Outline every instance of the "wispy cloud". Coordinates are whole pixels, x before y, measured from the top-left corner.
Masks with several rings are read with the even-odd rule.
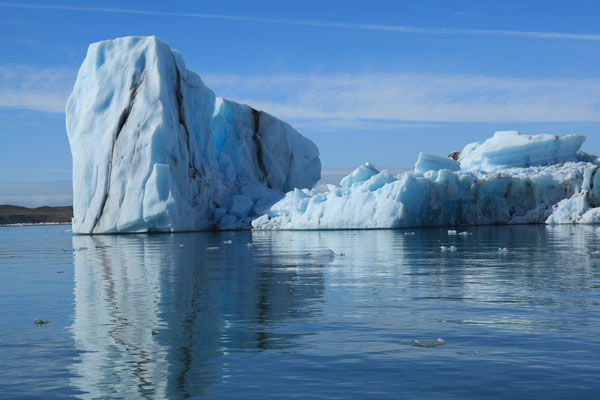
[[[76,70],[67,68],[38,68],[21,65],[0,65],[0,107],[11,107],[28,109],[47,112],[60,113],[64,112],[65,103],[72,88],[76,74]]]
[[[0,2],[0,7],[13,8],[63,11],[131,14],[155,16],[163,16],[193,18],[214,19],[263,23],[345,29],[354,29],[403,33],[442,35],[468,35],[491,36],[503,36],[538,39],[600,41],[600,34],[573,33],[508,30],[475,29],[463,28],[423,27],[400,25],[391,25],[309,20],[244,16],[219,14],[184,12],[159,11],[100,7],[84,7],[61,5],[27,4]]]
[[[431,126],[439,122],[553,121],[600,121],[600,79],[536,79],[489,76],[466,74],[404,73],[368,74],[287,74],[266,76],[203,74],[202,78],[217,95],[246,103],[289,121],[299,128],[318,128],[324,130],[345,128],[362,129],[392,129]],[[12,107],[59,113],[63,113],[66,100],[73,85],[77,71],[67,68],[53,68],[41,69],[19,65],[0,65],[0,107]]]
[[[586,79],[535,79],[500,77],[462,74],[435,74],[393,73],[389,74],[352,74],[330,75],[323,74],[260,76],[203,75],[204,80],[218,95],[247,103],[296,124],[319,124],[323,127],[364,126],[397,126],[408,123],[526,121],[600,121],[600,80]]]

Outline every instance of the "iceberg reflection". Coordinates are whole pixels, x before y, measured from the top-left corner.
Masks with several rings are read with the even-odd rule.
[[[171,398],[202,394],[204,388],[228,378],[226,364],[213,360],[233,352],[253,352],[285,349],[293,346],[298,334],[278,330],[278,322],[292,318],[305,318],[319,313],[324,289],[323,264],[328,260],[317,257],[304,259],[284,246],[274,246],[286,250],[282,253],[273,248],[271,240],[257,240],[249,247],[253,235],[247,232],[233,235],[200,233],[166,235],[74,236],[75,261],[75,316],[72,328],[76,347],[81,353],[70,369],[74,375],[71,384],[86,393],[82,398]]]

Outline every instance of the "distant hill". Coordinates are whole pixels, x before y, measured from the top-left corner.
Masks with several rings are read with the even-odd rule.
[[[73,215],[73,211],[72,206],[49,207],[47,206],[36,208],[31,208],[9,205],[0,205],[0,225],[8,224],[27,223],[45,223],[49,222],[64,223],[70,223]]]

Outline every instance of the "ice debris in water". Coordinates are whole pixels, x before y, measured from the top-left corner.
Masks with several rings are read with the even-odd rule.
[[[206,248],[208,250],[218,250],[221,248],[217,246],[211,246]]]
[[[446,341],[444,339],[438,338],[437,340],[433,341],[429,341],[421,342],[417,340],[413,340],[411,344],[411,345],[415,347],[430,348],[437,347],[445,345]]]
[[[501,253],[507,253],[508,251],[509,250],[505,247],[506,248],[498,248],[498,252]]]
[[[454,246],[447,247],[445,246],[441,246],[440,249],[443,252],[450,251],[448,252],[453,252],[457,251],[457,248]]]
[[[232,244],[232,240],[226,240],[222,242],[224,243],[222,244]]]
[[[410,236],[415,235],[415,232],[404,232],[405,237],[406,236]]]
[[[449,235],[457,235],[457,231],[455,230],[448,230],[447,233]]]
[[[461,236],[465,237],[471,235],[472,235],[472,233],[465,231],[458,233],[459,236]]]
[[[41,320],[37,318],[35,318],[34,321],[35,326],[41,326],[47,324],[51,323],[50,322],[49,320]]]
[[[427,153],[420,153],[414,168],[415,173],[420,173],[422,174],[429,171],[436,171],[440,170],[445,169],[453,171],[459,171],[461,168],[460,163],[450,158],[444,157],[439,156]]]

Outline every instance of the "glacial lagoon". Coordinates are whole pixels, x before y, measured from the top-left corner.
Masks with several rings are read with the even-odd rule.
[[[107,398],[329,399],[334,398],[394,399],[399,398],[527,398],[531,399],[596,398],[600,388],[600,237],[594,226],[490,226],[459,228],[470,235],[448,235],[448,229],[247,232],[105,235],[72,235],[69,225],[0,227],[0,399]],[[416,346],[414,341],[436,345]]]

